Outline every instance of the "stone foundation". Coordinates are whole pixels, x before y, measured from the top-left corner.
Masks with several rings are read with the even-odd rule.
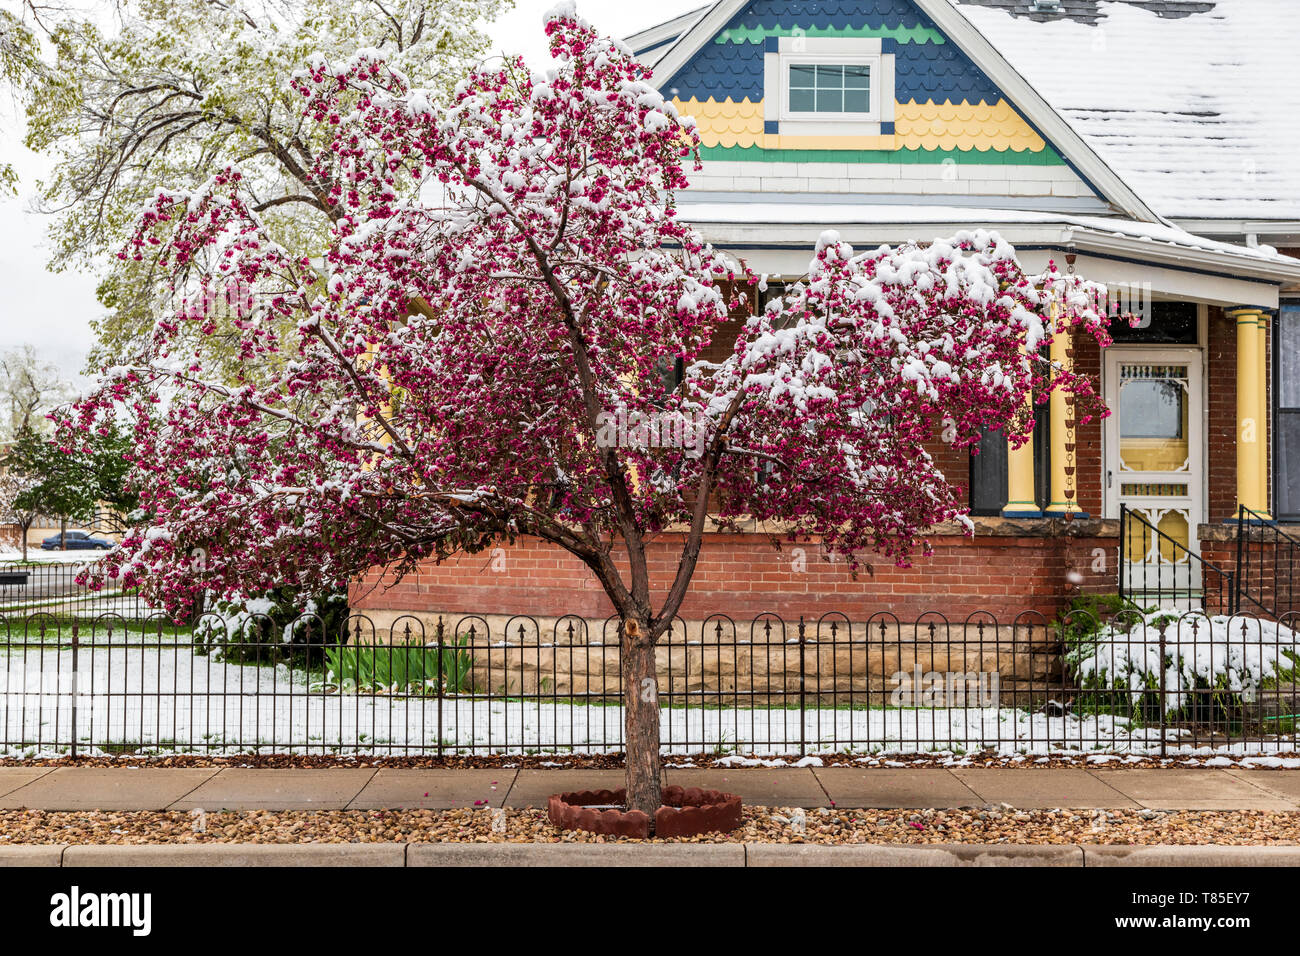
[[[798,624],[769,619],[735,624],[717,619],[684,622],[655,649],[661,697],[688,698],[725,705],[741,702],[804,699],[883,705],[900,683],[896,675],[907,674],[904,684],[922,693],[924,675],[997,675],[1001,692],[1043,691],[1060,680],[1060,663],[1054,630],[1030,617],[1020,626],[943,625],[939,622],[901,623],[887,619],[849,624],[839,620],[806,623],[801,645]],[[359,635],[354,622],[349,639],[360,643],[438,645],[471,655],[472,662],[467,689],[499,695],[591,696],[611,699],[619,694],[620,662],[616,621],[570,617],[533,619],[502,615],[474,616],[434,612],[419,614],[379,613],[368,614]],[[978,676],[957,684],[968,687],[970,706],[976,706]]]

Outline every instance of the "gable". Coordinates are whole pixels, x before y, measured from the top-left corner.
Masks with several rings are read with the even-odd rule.
[[[800,0],[750,0],[707,40],[693,56],[661,84],[661,89],[698,121],[706,158],[737,160],[759,157],[744,151],[801,150],[809,161],[844,162],[846,152],[858,152],[860,160],[907,163],[985,161],[1004,165],[1008,156],[1031,165],[1061,165],[1061,155],[1029,125],[999,87],[910,0],[839,0],[811,3]],[[882,102],[880,129],[840,131],[823,127],[809,133],[781,118],[773,86],[772,55],[801,42],[804,48],[831,38],[867,44],[890,61],[889,89],[878,89]]]

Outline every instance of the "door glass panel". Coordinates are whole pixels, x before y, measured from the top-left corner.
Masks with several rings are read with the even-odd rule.
[[[1188,470],[1190,453],[1189,436],[1188,366],[1182,365],[1124,364],[1120,370],[1119,414],[1120,466],[1123,471],[1176,472]]]

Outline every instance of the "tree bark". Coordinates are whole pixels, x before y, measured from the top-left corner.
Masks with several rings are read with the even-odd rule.
[[[661,804],[660,771],[660,717],[655,659],[655,648],[646,623],[632,619],[624,619],[621,653],[625,710],[627,810],[639,809],[652,817]]]

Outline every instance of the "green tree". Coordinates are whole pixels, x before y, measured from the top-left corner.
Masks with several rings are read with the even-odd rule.
[[[11,441],[27,429],[43,433],[50,432],[46,415],[56,407],[72,399],[72,387],[55,364],[41,359],[33,346],[26,344],[0,352],[0,442]]]
[[[38,30],[46,26],[42,15],[51,12],[51,8],[36,4],[30,0],[22,0],[22,2],[5,4],[11,8],[0,7],[0,81],[22,100],[26,100],[22,93],[34,85],[35,79],[44,73]],[[13,193],[17,180],[16,174],[10,163],[0,163],[0,194]]]
[[[338,213],[328,185],[309,175],[321,146],[320,135],[301,117],[301,99],[289,89],[289,79],[315,56],[343,62],[360,48],[378,48],[388,61],[441,96],[451,91],[467,66],[489,48],[483,25],[510,5],[511,0],[123,0],[118,6],[121,27],[111,36],[89,19],[65,19],[53,32],[54,67],[43,76],[28,108],[28,147],[53,153],[58,163],[42,190],[42,207],[54,214],[52,268],[109,266],[98,293],[110,313],[96,324],[99,343],[89,360],[92,369],[124,363],[147,343],[157,318],[152,263],[123,262],[115,257],[143,202],[161,186],[198,184],[227,165],[238,164],[253,192],[256,209],[292,253],[309,258],[321,255],[330,222]],[[248,374],[231,355],[229,372]]]
[[[125,513],[136,507],[136,497],[127,484],[129,464],[125,457],[130,438],[116,428],[84,437],[82,447],[68,450],[29,427],[23,429],[9,446],[0,462],[5,481],[0,490],[7,499],[2,505],[9,518],[19,528],[23,561],[27,559],[27,533],[38,516],[59,518],[66,531],[66,523],[86,521],[104,508]]]

